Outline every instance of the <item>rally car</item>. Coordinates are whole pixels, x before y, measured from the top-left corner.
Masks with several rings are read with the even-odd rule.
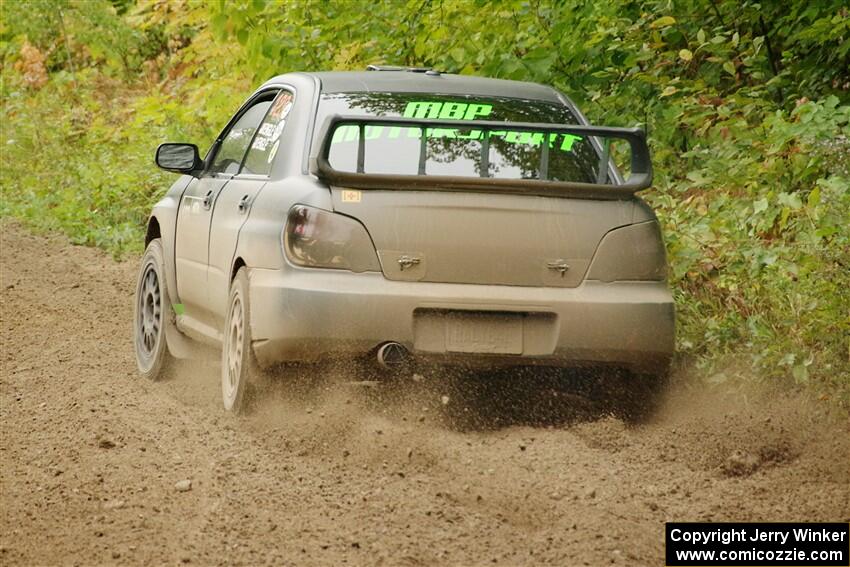
[[[150,214],[135,299],[134,342],[138,369],[144,377],[157,378],[172,358],[191,356],[195,341],[221,349],[221,389],[224,408],[237,412],[246,409],[256,376],[282,363],[319,360],[332,356],[370,357],[383,366],[404,362],[499,366],[600,367],[627,373],[637,390],[662,383],[674,350],[674,305],[668,286],[665,250],[656,216],[635,193],[650,186],[653,173],[643,130],[592,126],[566,96],[545,85],[441,73],[433,70],[375,66],[364,72],[298,72],[276,76],[257,89],[234,115],[202,159],[193,143],[164,143],[156,151],[156,165],[181,175]]]

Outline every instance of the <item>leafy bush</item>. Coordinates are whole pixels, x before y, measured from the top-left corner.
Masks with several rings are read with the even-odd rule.
[[[5,115],[16,127],[4,132],[2,213],[26,218],[39,228],[63,230],[76,243],[100,246],[119,255],[128,251],[139,252],[142,244],[140,237],[152,204],[163,194],[174,177],[155,168],[151,157],[161,140],[211,140],[214,135],[210,125],[199,121],[195,112],[168,93],[154,92],[145,95],[127,90],[124,84],[100,75],[95,69],[85,69],[72,78],[68,73],[55,74],[45,87],[33,93],[13,84],[5,84]]]
[[[47,24],[36,33],[31,30],[33,19],[23,15],[24,4],[13,4],[9,21],[22,27],[1,30],[0,53],[3,57],[3,140],[0,212],[26,219],[33,227],[66,231],[73,242],[103,247],[118,255],[142,250],[144,227],[152,204],[162,196],[174,178],[153,166],[154,149],[164,140],[189,141],[209,146],[223,123],[250,87],[243,75],[215,81],[192,78],[199,72],[195,49],[185,49],[169,58],[160,40],[167,26],[138,5],[139,12],[120,18],[106,1],[32,2],[25,9],[43,16]],[[51,63],[53,55],[69,46],[73,62]],[[172,30],[174,40],[187,31],[178,17]],[[50,67],[49,81],[38,65]],[[64,35],[63,29],[73,29],[76,35]],[[125,41],[124,47],[108,46]],[[185,44],[179,38],[173,46]],[[199,42],[198,52],[206,48]],[[156,67],[162,63],[164,74]],[[146,63],[140,57],[152,57]]]

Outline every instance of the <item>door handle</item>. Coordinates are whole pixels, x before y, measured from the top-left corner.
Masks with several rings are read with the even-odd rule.
[[[400,267],[400,271],[404,271],[406,268],[410,268],[417,265],[421,264],[421,260],[419,257],[415,257],[406,255],[402,255],[397,261]]]
[[[211,208],[213,197],[213,191],[211,190],[206,193],[206,194],[202,202],[204,209],[206,209],[207,210]]]
[[[244,213],[248,209],[249,201],[249,195],[244,195],[238,204],[238,210],[240,213]]]
[[[561,259],[553,261],[547,263],[547,268],[550,270],[556,271],[560,273],[561,278],[564,278],[566,273],[570,268],[570,267],[564,260]]]

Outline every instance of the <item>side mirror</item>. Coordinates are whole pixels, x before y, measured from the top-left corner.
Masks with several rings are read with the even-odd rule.
[[[199,155],[198,147],[194,144],[180,143],[163,143],[156,149],[155,161],[157,166],[167,171],[179,173],[190,174],[197,172],[203,169],[204,164]]]

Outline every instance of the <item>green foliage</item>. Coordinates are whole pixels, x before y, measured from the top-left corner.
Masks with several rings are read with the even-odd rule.
[[[194,112],[171,97],[158,93],[145,96],[128,96],[123,84],[108,79],[89,69],[78,73],[74,80],[67,74],[54,78],[42,89],[32,94],[19,87],[2,92],[6,102],[4,112],[15,121],[15,128],[3,131],[2,213],[27,218],[39,228],[58,228],[69,234],[74,242],[104,247],[117,254],[141,250],[139,235],[153,202],[164,193],[173,177],[153,167],[152,158],[156,146],[164,139],[213,139],[208,125],[198,122]]]
[[[839,107],[836,97],[829,97],[822,103],[803,103],[788,115],[780,113],[765,116],[758,128],[751,125],[744,113],[732,111],[705,131],[704,140],[680,156],[687,162],[704,164],[701,169],[683,166],[683,180],[669,179],[659,192],[648,196],[664,220],[680,319],[680,345],[684,351],[714,357],[735,352],[747,352],[754,363],[770,376],[790,372],[796,381],[808,381],[811,367],[820,369],[826,377],[848,380],[846,375],[850,303],[850,295],[845,291],[850,283],[850,167],[850,106]]]
[[[119,16],[114,6],[106,0],[28,0],[17,2],[3,2],[4,36],[24,36],[35,46],[48,54],[48,69],[53,70],[64,68],[71,70],[98,64],[102,70],[119,73],[128,78],[140,69],[143,62],[161,49],[162,37],[152,33],[142,33]]]
[[[206,2],[199,0],[31,0],[25,4],[4,2],[0,38],[3,69],[2,199],[0,209],[41,226],[63,229],[76,240],[120,251],[138,249],[146,212],[172,178],[151,166],[152,149],[165,139],[208,143],[252,85],[276,74],[297,69],[361,69],[370,63],[432,66],[442,70],[553,84],[574,98],[596,124],[645,125],[650,133],[657,184],[644,194],[664,223],[678,310],[680,352],[711,376],[726,376],[730,366],[761,376],[811,385],[850,404],[850,125],[850,13],[844,0],[761,2],[733,0],[638,0],[615,2],[516,0],[363,0],[222,0]],[[44,55],[49,81],[39,88],[39,53]],[[25,40],[39,51],[24,50]]]

